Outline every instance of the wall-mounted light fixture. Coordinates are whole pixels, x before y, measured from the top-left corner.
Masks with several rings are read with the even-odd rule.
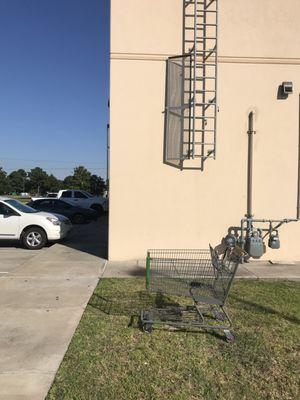
[[[293,82],[283,82],[282,85],[282,90],[284,94],[288,95],[293,93]]]
[[[279,84],[277,95],[277,99],[282,100],[287,99],[290,94],[293,94],[293,82],[288,81],[284,81],[280,86]]]

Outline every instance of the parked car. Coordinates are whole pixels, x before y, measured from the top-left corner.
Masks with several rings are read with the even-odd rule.
[[[40,212],[14,199],[6,197],[0,197],[0,239],[10,239],[19,240],[25,248],[34,250],[41,249],[49,241],[55,241],[66,237],[72,229],[71,221],[67,218],[61,215],[55,215],[51,213]]]
[[[77,206],[88,209],[93,209],[97,211],[98,215],[102,215],[103,213],[108,211],[108,199],[100,196],[94,196],[86,191],[82,190],[75,190],[72,189],[68,190],[60,190],[57,194],[56,198],[61,199],[72,205]],[[34,201],[44,199],[47,197],[43,197],[32,197],[31,200]]]
[[[57,197],[73,205],[79,206],[85,208],[91,208],[97,211],[100,216],[103,212],[108,212],[108,202],[106,198],[99,196],[94,196],[86,191],[82,190],[59,190]]]
[[[47,192],[47,193],[45,197],[50,198],[57,198],[57,193],[53,192]]]
[[[98,216],[97,212],[95,210],[74,206],[62,200],[58,199],[48,198],[44,198],[46,199],[41,199],[29,202],[27,205],[39,211],[44,211],[53,213],[57,213],[64,216],[69,218],[74,224],[81,224],[89,222],[93,220],[97,220]]]
[[[35,201],[35,200],[47,198],[57,198],[58,193],[56,192],[48,192],[43,196],[35,197],[31,197],[31,200]]]
[[[22,198],[30,198],[30,194],[27,192],[21,192],[20,195]]]

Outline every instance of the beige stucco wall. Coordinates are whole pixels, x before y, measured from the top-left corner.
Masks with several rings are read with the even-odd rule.
[[[287,0],[283,8],[281,0],[219,0],[220,16],[219,103],[217,149],[217,161],[208,160],[204,171],[179,171],[163,164],[164,95],[165,83],[165,59],[167,55],[181,53],[182,0],[111,0],[111,40],[110,191],[109,258],[115,260],[144,258],[146,248],[206,248],[209,242],[216,245],[229,226],[238,224],[246,209],[247,113],[254,108],[256,112],[256,119],[254,187],[254,216],[269,218],[294,217],[296,212],[296,199],[300,72],[300,43],[297,25],[300,15],[300,2],[296,0]],[[300,260],[300,222],[285,226],[281,231],[282,250],[267,251],[265,258],[275,260]],[[294,81],[295,93],[286,100],[277,100],[277,87],[284,80]]]

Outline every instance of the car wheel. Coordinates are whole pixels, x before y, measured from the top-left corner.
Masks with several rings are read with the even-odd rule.
[[[38,250],[44,247],[47,242],[47,238],[46,234],[43,229],[42,229],[38,227],[33,227],[24,231],[24,232],[22,236],[22,242],[25,248],[32,250]]]
[[[103,215],[104,211],[102,206],[98,204],[95,204],[91,206],[91,209],[95,210],[97,212],[98,216],[99,216]]]
[[[84,224],[86,221],[86,219],[84,215],[80,214],[75,214],[72,219],[72,222],[75,224]]]

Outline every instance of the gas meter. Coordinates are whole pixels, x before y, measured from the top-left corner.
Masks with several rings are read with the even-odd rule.
[[[268,246],[272,249],[279,249],[280,247],[280,241],[278,231],[275,231],[275,233],[270,233],[268,242]]]
[[[264,241],[263,243],[262,235],[260,230],[257,230],[252,232],[252,234],[247,237],[245,243],[245,250],[248,254],[251,257],[256,259],[262,257],[262,256],[266,251],[266,247]]]

